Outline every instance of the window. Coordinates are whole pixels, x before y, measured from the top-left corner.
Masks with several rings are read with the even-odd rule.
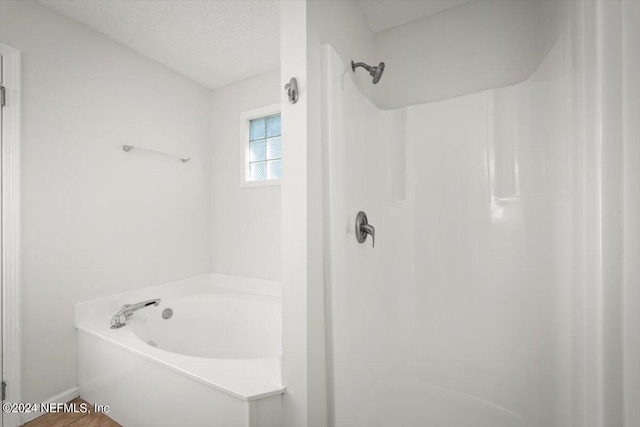
[[[241,186],[246,187],[252,187],[270,185],[277,185],[282,175],[282,149],[281,126],[281,116],[278,104],[247,112],[241,114],[243,166]]]
[[[249,120],[249,177],[250,181],[263,181],[281,178],[282,167],[281,126],[281,117],[279,113],[265,117]]]

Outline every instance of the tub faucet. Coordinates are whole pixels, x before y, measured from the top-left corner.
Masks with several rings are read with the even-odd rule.
[[[146,307],[153,305],[154,306],[158,306],[162,299],[152,299],[134,304],[126,304],[112,317],[111,322],[111,329],[115,329],[120,328],[126,325],[126,321],[132,316],[134,312]]]

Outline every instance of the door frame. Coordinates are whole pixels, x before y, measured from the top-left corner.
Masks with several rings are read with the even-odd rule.
[[[0,53],[2,57],[2,83],[5,88],[5,103],[0,114],[2,114],[1,183],[1,227],[2,317],[2,378],[7,384],[5,402],[21,403],[21,374],[20,281],[20,115],[21,108],[20,83],[20,70],[21,58],[19,50],[0,43]],[[20,415],[2,412],[2,427],[15,427],[20,425]]]

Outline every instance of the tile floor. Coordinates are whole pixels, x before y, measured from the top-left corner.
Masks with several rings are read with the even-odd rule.
[[[67,426],[72,427],[123,427],[104,414],[93,412],[93,405],[80,398],[69,401],[77,405],[85,402],[91,410],[87,413],[62,412],[54,413],[50,413],[37,418],[30,422],[26,423],[23,427],[63,427]]]

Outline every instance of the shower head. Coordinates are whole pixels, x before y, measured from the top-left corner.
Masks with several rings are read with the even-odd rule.
[[[384,62],[380,62],[379,66],[370,66],[366,64],[361,62],[355,63],[351,60],[351,67],[354,72],[357,67],[361,67],[367,70],[373,78],[373,84],[377,84],[381,78],[385,68]]]

